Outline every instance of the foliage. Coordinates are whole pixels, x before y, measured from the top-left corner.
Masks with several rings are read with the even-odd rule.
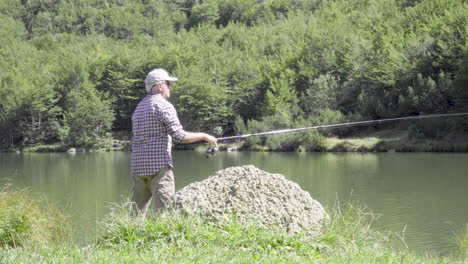
[[[268,116],[259,121],[251,120],[245,124],[241,118],[237,118],[235,126],[238,133],[243,134],[252,134],[286,129],[300,127],[311,127],[334,123],[340,123],[343,119],[343,115],[338,111],[325,109],[318,112],[316,116],[312,116],[307,119],[300,117],[294,119],[290,113],[284,112],[280,112],[272,116]],[[247,137],[241,148],[252,148],[262,146],[266,147],[258,149],[266,150],[307,151],[322,151],[326,150],[325,137],[321,134],[326,134],[330,132],[320,132],[316,129],[309,129],[311,130],[297,131],[297,133],[277,134],[273,134],[267,137]]]
[[[68,145],[77,146],[93,147],[103,143],[109,136],[107,133],[110,129],[114,117],[112,112],[110,109],[110,102],[101,100],[93,91],[79,93],[77,90],[72,90],[68,96],[66,105],[69,110],[65,116],[68,126],[68,130],[65,134],[65,141]]]
[[[425,0],[421,1],[387,0],[356,1],[288,0],[259,1],[247,0],[205,1],[183,0],[102,1],[98,0],[30,0],[20,1],[6,0],[0,4],[0,70],[0,144],[21,146],[56,142],[87,147],[97,146],[109,131],[131,131],[131,113],[144,94],[143,81],[147,72],[158,67],[167,69],[181,80],[175,86],[170,100],[175,104],[185,129],[210,131],[219,125],[227,135],[235,132],[238,117],[253,131],[279,128],[272,125],[272,117],[286,115],[289,122],[282,123],[283,128],[315,125],[313,117],[325,109],[342,112],[345,121],[357,116],[365,118],[382,118],[435,113],[466,112],[467,100],[468,16],[466,0]],[[309,149],[302,136],[270,139],[270,148]],[[442,128],[440,133],[466,133],[468,124],[460,118],[456,126]],[[265,145],[267,140],[252,139],[247,145]],[[346,134],[346,130],[339,130],[336,135]]]

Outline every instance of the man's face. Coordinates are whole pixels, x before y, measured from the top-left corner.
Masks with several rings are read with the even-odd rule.
[[[170,96],[170,91],[172,88],[172,86],[170,82],[168,81],[163,81],[158,84],[158,92],[166,99],[168,99]]]

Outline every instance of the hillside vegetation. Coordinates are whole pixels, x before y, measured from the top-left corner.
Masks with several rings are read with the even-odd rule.
[[[462,0],[370,0],[366,1],[286,0],[223,0],[2,0],[0,7],[0,146],[15,146],[58,143],[70,146],[95,147],[109,144],[112,134],[131,132],[131,115],[137,103],[145,94],[143,79],[152,68],[162,67],[179,78],[173,90],[171,100],[176,106],[181,121],[187,130],[217,131],[225,135],[257,132],[280,128],[309,126],[326,123],[417,115],[468,111],[468,3]],[[410,137],[435,139],[468,131],[467,118],[451,118],[409,124]],[[268,143],[266,139],[254,139],[251,145],[279,144],[281,148],[313,150],[319,146],[323,135],[344,135],[354,132],[348,129],[328,132],[300,134]]]

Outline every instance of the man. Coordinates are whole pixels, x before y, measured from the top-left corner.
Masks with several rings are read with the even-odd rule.
[[[173,164],[171,152],[172,142],[188,144],[200,141],[217,146],[217,139],[210,135],[203,133],[186,132],[180,123],[174,106],[166,100],[170,97],[170,91],[172,88],[172,83],[179,79],[170,76],[164,69],[155,69],[148,74],[145,80],[145,85],[147,94],[138,105],[132,116],[133,134],[133,143],[131,163],[133,180],[132,209],[132,216],[138,215],[144,218],[147,212],[149,205],[152,199],[156,211],[160,210],[171,203],[171,199],[175,192],[175,185],[173,173]]]

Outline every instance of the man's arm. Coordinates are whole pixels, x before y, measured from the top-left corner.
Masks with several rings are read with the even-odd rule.
[[[203,141],[208,144],[212,144],[216,146],[217,148],[217,139],[214,137],[208,134],[200,132],[195,133],[193,132],[185,132],[185,136],[181,143],[186,144],[195,143],[193,142]]]
[[[169,135],[170,135],[175,143],[179,143],[188,144],[196,142],[203,141],[206,143],[215,145],[217,148],[217,139],[214,137],[208,134],[200,132],[194,133],[196,132],[190,132],[184,131],[182,126],[179,120],[175,109],[172,104],[168,103],[164,104],[165,108],[161,112],[162,122],[168,130]]]

